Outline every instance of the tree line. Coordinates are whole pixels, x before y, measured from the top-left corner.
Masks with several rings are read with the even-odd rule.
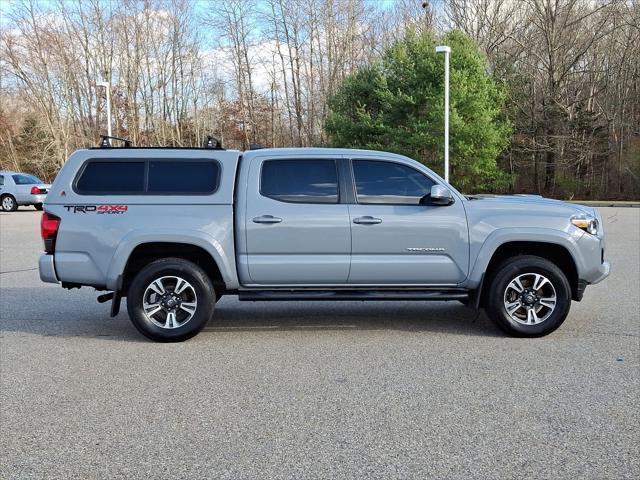
[[[358,145],[345,139],[348,131],[335,129],[346,88],[364,73],[395,66],[382,77],[402,83],[402,63],[388,61],[413,38],[456,39],[463,49],[457,67],[464,70],[464,57],[472,60],[473,75],[462,75],[457,86],[452,75],[452,100],[461,99],[457,107],[470,119],[477,119],[476,129],[455,130],[456,118],[452,113],[452,144],[463,135],[488,139],[491,149],[470,140],[483,160],[474,162],[475,149],[460,149],[457,169],[465,173],[464,190],[538,193],[569,198],[638,198],[640,183],[640,0],[466,0],[378,2],[374,0],[233,0],[202,2],[181,0],[18,0],[2,6],[0,22],[0,168],[28,171],[50,180],[74,149],[96,145],[100,134],[106,133],[106,90],[98,82],[109,81],[114,135],[130,138],[137,145],[197,146],[209,133],[220,139],[225,147],[245,149],[251,144],[278,146]],[[418,159],[437,171],[441,164],[440,127],[421,118],[409,93],[400,83],[391,93],[405,96],[386,117],[409,118],[421,127],[412,138]],[[499,97],[500,110],[490,112],[500,126],[500,139],[491,139],[480,128],[484,116],[470,110],[486,101],[486,94]],[[480,175],[494,167],[484,160],[489,154],[495,158],[499,171]],[[398,150],[391,137],[377,145],[382,149]],[[424,108],[437,106],[431,89]],[[429,62],[432,82],[438,66],[433,58]]]

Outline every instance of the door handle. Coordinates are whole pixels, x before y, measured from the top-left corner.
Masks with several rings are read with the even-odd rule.
[[[358,217],[353,220],[354,223],[359,224],[363,224],[367,225],[372,224],[378,224],[382,222],[382,219],[373,217],[371,216],[361,216],[363,217]]]
[[[275,217],[271,215],[264,215],[253,218],[253,222],[255,223],[266,224],[271,224],[278,223],[282,222],[282,218]]]

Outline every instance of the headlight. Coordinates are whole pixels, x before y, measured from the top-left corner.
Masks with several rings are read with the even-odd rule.
[[[581,214],[575,216],[571,218],[571,223],[575,226],[589,233],[589,234],[596,235],[598,232],[598,220],[590,215],[585,214]]]

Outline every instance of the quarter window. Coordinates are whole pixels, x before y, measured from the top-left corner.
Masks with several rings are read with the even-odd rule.
[[[141,194],[144,192],[145,166],[145,161],[125,162],[101,161],[95,161],[87,164],[76,184],[76,189],[78,193],[90,195],[115,194]]]
[[[421,199],[430,193],[431,187],[436,183],[414,168],[393,162],[362,160],[354,160],[352,163],[358,204],[384,204],[417,205],[421,203]]]
[[[193,194],[203,194],[212,193],[217,189],[219,174],[219,166],[218,162],[202,161],[193,162],[157,161],[149,161],[148,193],[170,193]]]
[[[80,194],[89,195],[119,194],[124,195],[154,195],[169,194],[192,195],[212,194],[218,189],[221,165],[215,160],[178,161],[161,159],[163,160],[106,161],[100,160],[89,161],[80,174],[74,189]]]
[[[3,186],[4,184],[4,176],[0,175],[0,186]]]
[[[269,160],[264,162],[262,166],[260,191],[262,195],[284,202],[307,203],[338,203],[339,199],[338,186],[338,178],[336,162],[330,159],[313,159],[309,160]]]

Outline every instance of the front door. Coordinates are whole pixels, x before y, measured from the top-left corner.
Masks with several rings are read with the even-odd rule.
[[[251,167],[245,218],[247,262],[250,284],[282,286],[287,285],[328,285],[345,284],[348,278],[351,244],[351,236],[348,207],[340,198],[338,159],[325,157],[300,158],[254,158]]]
[[[423,204],[435,181],[421,171],[407,164],[391,160],[353,159],[352,164],[357,203],[349,205],[352,234],[352,254],[349,284],[375,284],[454,285],[463,281],[467,276],[469,259],[467,222],[463,204],[458,200],[450,206],[439,206]]]

